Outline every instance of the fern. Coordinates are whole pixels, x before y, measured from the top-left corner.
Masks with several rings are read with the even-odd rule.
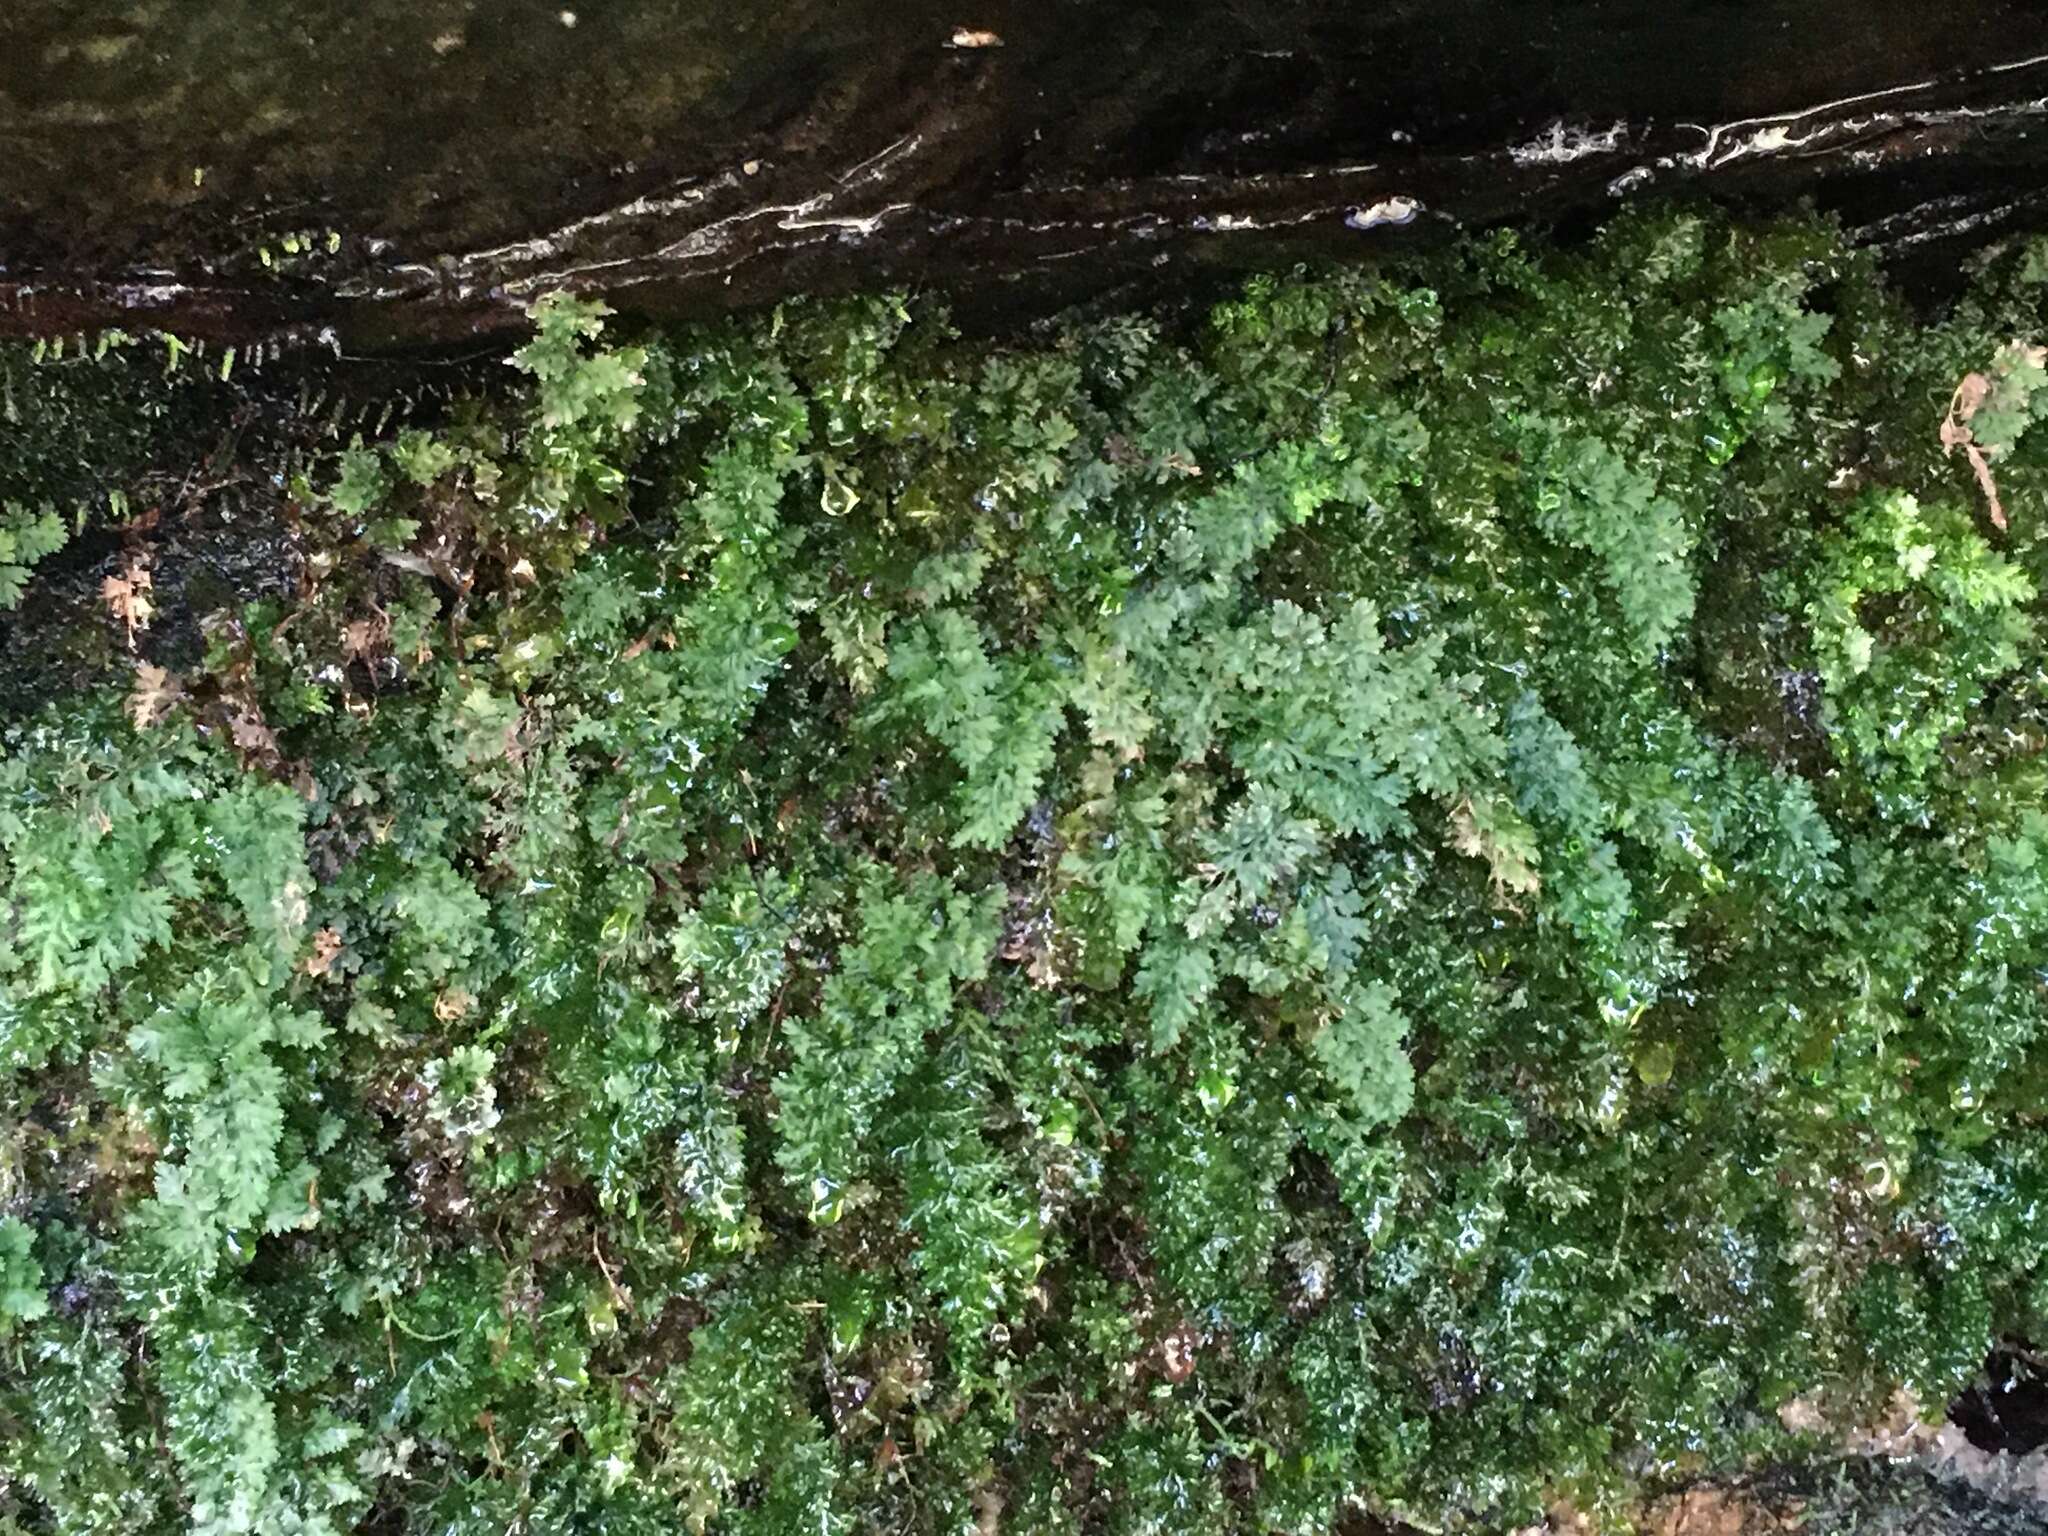
[[[896,1104],[887,1136],[890,1160],[900,1168],[905,1187],[906,1221],[919,1239],[918,1266],[926,1284],[940,1296],[939,1312],[957,1358],[971,1362],[983,1356],[990,1327],[1028,1286],[1038,1268],[1037,1214],[1007,1185],[1009,1170],[983,1139],[979,1126],[988,1109],[955,1053],[946,1053],[931,1063]]]
[[[0,1339],[12,1333],[19,1324],[33,1321],[47,1314],[48,1302],[41,1268],[33,1254],[34,1231],[25,1224],[12,1218],[0,1218]]]
[[[1543,471],[1535,490],[1534,505],[1538,526],[1555,539],[1586,549],[1595,556],[1634,646],[1644,655],[1654,655],[1693,614],[1696,587],[1690,564],[1694,539],[1677,504],[1659,493],[1654,476],[1596,437],[1572,437],[1560,424],[1539,420],[1531,423],[1543,455]]]
[[[999,666],[988,659],[971,622],[955,611],[942,610],[912,627],[909,634],[892,639],[889,671],[894,686],[886,707],[911,714],[945,747],[965,776],[956,796],[960,819],[952,839],[962,846],[997,847],[1007,840],[1033,799],[1053,756],[1053,742],[1062,722],[1059,691],[1024,668]]]
[[[1767,1409],[1798,1392],[1857,1422],[1905,1382],[1930,1403],[1961,1389],[1994,1335],[2039,1333],[2048,1160],[2036,1121],[2048,1031],[2048,823],[2035,433],[2040,251],[1997,256],[1942,319],[1922,320],[1827,226],[1629,215],[1567,250],[1500,234],[1373,270],[1256,278],[1199,324],[1137,314],[1052,322],[1027,337],[960,336],[928,299],[802,301],[677,332],[553,298],[507,369],[335,449],[298,487],[303,583],[219,614],[189,648],[180,560],[159,563],[166,618],[100,688],[28,687],[0,733],[0,1523],[28,1530],[435,1531],[1319,1531],[1358,1502],[1437,1528],[1531,1524],[1561,1495],[1600,1524],[1644,1524],[1642,1468],[1750,1469],[1793,1446]],[[252,397],[205,393],[145,431],[164,394],[114,352],[13,380],[10,488],[67,505],[83,444],[152,446]],[[0,584],[50,550],[46,515],[9,506]],[[182,475],[122,451],[86,468],[140,488]],[[72,620],[58,603],[12,621],[23,656]],[[51,655],[89,668],[104,615]]]
[[[1413,1072],[1401,1046],[1411,1027],[1399,1011],[1393,991],[1382,983],[1368,982],[1350,989],[1339,1012],[1314,1036],[1313,1047],[1319,1066],[1345,1104],[1350,1122],[1360,1132],[1405,1116],[1414,1099]]]
[[[246,1303],[218,1295],[164,1320],[162,1371],[169,1445],[191,1499],[190,1527],[204,1536],[231,1536],[293,1527],[297,1523],[278,1497],[281,1448],[275,1411],[265,1391],[270,1378],[260,1357],[256,1320]],[[321,1526],[300,1526],[313,1536]]]
[[[0,503],[0,612],[19,606],[27,582],[36,565],[68,543],[69,531],[53,509],[46,505],[32,509],[12,501]]]
[[[1851,763],[1916,775],[1925,772],[1944,739],[1960,729],[1992,680],[2020,665],[2020,644],[2033,634],[2024,606],[2035,596],[2035,584],[2023,568],[1992,550],[1951,507],[1922,508],[1912,496],[1894,493],[1868,498],[1827,544],[1813,572],[1807,611],[1828,703],[1829,727]],[[1865,602],[1884,596],[1899,599],[1903,610],[1880,632],[1864,626]]]
[[[993,944],[997,891],[972,897],[933,877],[919,877],[900,888],[878,869],[864,877],[857,910],[858,939],[843,952],[835,972],[825,981],[815,1015],[789,1023],[790,1067],[775,1084],[779,1106],[777,1159],[793,1183],[808,1192],[814,1220],[834,1221],[862,1164],[861,1148],[890,1092],[923,1055],[924,1036],[947,1022],[957,984],[985,975]]]
[[[325,1028],[312,1016],[281,1009],[256,986],[249,971],[204,970],[129,1034],[129,1048],[156,1071],[164,1102],[171,1112],[172,1147],[182,1158],[157,1162],[154,1201],[139,1217],[153,1244],[174,1269],[209,1274],[227,1249],[238,1249],[279,1212],[272,1193],[281,1173],[278,1154],[288,1094],[285,1068],[272,1048],[313,1050],[325,1040]],[[286,1191],[282,1209],[293,1226],[308,1211],[307,1191]]]

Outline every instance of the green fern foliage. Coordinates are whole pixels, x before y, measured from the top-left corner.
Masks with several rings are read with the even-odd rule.
[[[2048,1329],[2048,770],[2042,250],[1997,253],[1947,313],[1917,316],[1829,225],[1624,216],[1568,250],[1497,235],[1398,266],[1260,276],[1205,313],[1068,315],[1012,339],[964,338],[928,300],[847,298],[661,331],[570,295],[542,301],[509,365],[436,371],[436,389],[294,442],[289,580],[243,599],[161,562],[157,629],[89,614],[109,675],[0,713],[0,1531],[607,1533],[1324,1532],[1369,1516],[1440,1531],[1520,1529],[1564,1504],[1617,1531],[1661,1481],[1797,1452],[1788,1422],[1864,1423],[1905,1388],[1931,1409],[1967,1382],[1992,1338]],[[87,402],[133,380],[118,352],[15,394],[25,420],[0,451],[0,623],[31,625],[79,489],[48,468]]]

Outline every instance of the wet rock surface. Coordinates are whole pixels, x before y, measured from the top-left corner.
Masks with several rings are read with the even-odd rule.
[[[1132,280],[1359,252],[1503,219],[1566,219],[1627,198],[1699,188],[1778,204],[1810,193],[1878,243],[1930,256],[2038,219],[2048,200],[2048,16],[2018,0],[1771,0],[1735,7],[1709,0],[1447,0],[1370,5],[1215,0],[1160,7],[1109,0],[837,0],[582,5],[225,0],[202,7],[74,1],[8,10],[0,26],[0,326],[19,335],[148,322],[234,337],[329,327],[354,344],[431,341],[507,324],[536,293],[566,285],[654,311],[695,313],[797,292],[884,282],[936,282],[995,305],[1054,302]]]

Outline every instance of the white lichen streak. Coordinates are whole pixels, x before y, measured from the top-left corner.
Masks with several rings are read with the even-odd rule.
[[[1627,123],[1618,120],[1607,129],[1597,132],[1559,121],[1533,139],[1508,148],[1509,159],[1518,166],[1566,165],[1589,157],[1618,153],[1623,149],[1628,130]]]
[[[1389,225],[1405,225],[1413,222],[1424,206],[1419,200],[1404,196],[1395,196],[1384,199],[1369,206],[1354,209],[1346,215],[1345,222],[1352,229],[1366,230]]]
[[[1817,104],[1797,111],[1741,120],[1709,127],[1695,124],[1680,125],[1705,137],[1699,151],[1671,157],[1671,162],[1699,169],[1712,169],[1735,160],[1799,149],[1826,137],[1908,124],[1934,126],[1953,122],[2033,116],[2048,111],[2048,97],[1990,107],[1882,111],[1853,117],[1833,116],[1870,103],[1888,101],[1933,89],[1944,82],[1927,79]],[[1982,73],[1989,75],[2008,73],[2048,63],[2048,53],[1987,67]],[[1814,119],[1819,119],[1803,135],[1794,130]]]

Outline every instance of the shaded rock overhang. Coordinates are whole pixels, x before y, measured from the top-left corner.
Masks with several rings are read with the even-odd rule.
[[[1050,305],[1138,279],[1356,256],[1506,221],[1568,221],[1644,197],[1701,191],[1776,207],[1811,198],[1875,246],[1937,264],[2009,230],[2039,226],[2048,207],[2048,6],[2004,0],[1377,0],[1371,4],[1258,0],[956,0],[632,0],[483,4],[473,0],[212,0],[204,7],[78,0],[0,12],[0,334],[156,326],[221,338],[317,337],[358,347],[434,344],[515,325],[540,292],[568,287],[654,314],[696,315],[803,293],[890,284],[938,285],[979,303]]]

